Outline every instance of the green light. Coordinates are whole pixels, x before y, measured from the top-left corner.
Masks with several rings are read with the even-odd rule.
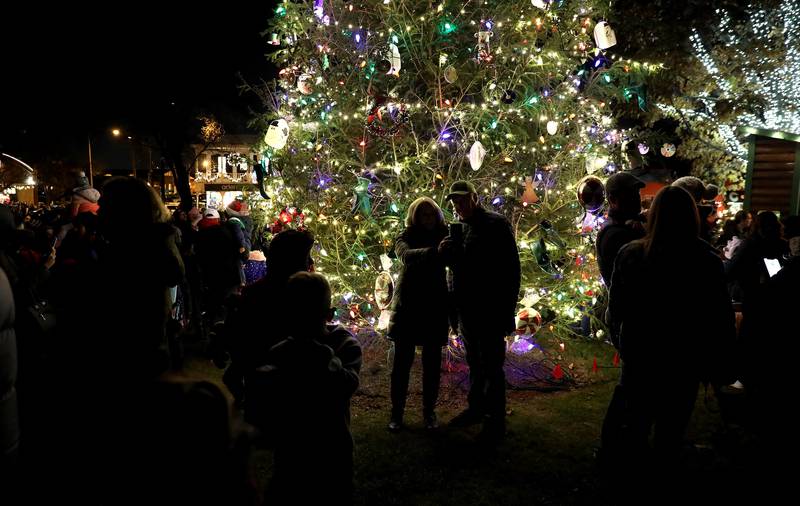
[[[491,129],[496,129],[496,128],[498,124],[498,120],[494,119],[496,120],[493,120],[490,126]]]
[[[359,261],[363,261],[366,257],[365,253],[359,253],[357,257]]]
[[[603,77],[605,81],[605,82],[610,83],[611,81],[612,80],[610,75],[606,74]]]
[[[530,105],[534,105],[538,103],[539,102],[539,98],[536,96],[532,96],[534,97],[529,98],[527,102]]]
[[[449,35],[457,30],[457,25],[446,18],[443,18],[438,24],[438,30],[441,35]]]
[[[399,210],[399,208],[396,203],[393,202],[390,207],[391,211],[395,213],[397,213]]]
[[[282,17],[286,15],[287,11],[285,7],[283,6],[279,6],[275,9],[275,13],[278,17]]]

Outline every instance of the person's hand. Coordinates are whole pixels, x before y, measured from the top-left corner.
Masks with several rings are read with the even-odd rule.
[[[453,254],[455,250],[456,246],[455,242],[447,235],[439,244],[437,250],[440,255],[447,257]]]
[[[56,261],[56,251],[55,247],[52,247],[49,255],[46,259],[44,263],[45,268],[49,270],[53,267]]]

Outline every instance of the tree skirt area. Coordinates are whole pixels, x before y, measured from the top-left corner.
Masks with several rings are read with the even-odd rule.
[[[599,442],[602,421],[620,371],[613,364],[614,349],[596,341],[567,343],[564,351],[557,342],[553,359],[563,358],[565,375],[559,381],[553,380],[551,363],[544,381],[532,381],[527,373],[521,378],[513,378],[514,370],[532,366],[510,352],[506,367],[510,382],[522,388],[508,388],[508,434],[504,441],[491,447],[474,440],[481,427],[450,429],[445,423],[466,406],[467,370],[457,357],[445,356],[437,412],[442,428],[427,432],[422,425],[420,353],[413,367],[405,419],[407,429],[397,434],[388,432],[390,400],[391,343],[379,336],[359,336],[365,348],[360,387],[352,399],[352,430],[356,446],[355,461],[356,505],[437,505],[586,504],[657,503],[667,495],[691,493],[693,498],[730,499],[729,505],[743,498],[742,484],[754,484],[753,473],[759,462],[753,446],[738,424],[722,422],[717,401],[701,389],[688,432],[685,462],[680,469],[668,469],[669,479],[649,480],[666,472],[643,464],[633,474],[600,465],[594,455]],[[222,387],[221,372],[207,360],[189,356],[185,365],[186,376],[211,380]],[[256,478],[262,490],[271,476],[271,452],[257,448],[253,455]]]

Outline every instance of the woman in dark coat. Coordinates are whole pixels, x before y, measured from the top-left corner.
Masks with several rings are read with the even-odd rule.
[[[426,428],[432,429],[438,426],[434,409],[438,396],[440,376],[442,347],[447,344],[448,332],[448,291],[444,263],[438,253],[438,245],[448,233],[442,212],[438,205],[430,198],[423,197],[416,200],[410,205],[406,219],[406,228],[397,240],[395,246],[395,254],[403,264],[392,307],[393,313],[388,335],[396,343],[391,381],[392,414],[388,429],[394,432],[401,429],[409,381],[409,375],[417,346],[422,346],[423,380],[423,414]]]
[[[662,457],[677,458],[696,399],[700,382],[713,382],[718,385],[732,380],[726,370],[728,354],[735,337],[734,315],[727,291],[722,261],[699,236],[700,227],[697,208],[691,196],[681,188],[667,187],[658,192],[648,216],[648,231],[645,238],[625,245],[616,257],[609,296],[609,318],[612,329],[612,339],[623,360],[621,383],[626,397],[627,441],[622,449],[633,450],[639,456],[647,447],[650,430],[655,425],[655,447]]]

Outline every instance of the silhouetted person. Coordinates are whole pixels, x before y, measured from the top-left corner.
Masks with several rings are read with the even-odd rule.
[[[314,243],[313,235],[309,231],[287,230],[276,235],[270,244],[267,254],[267,272],[264,278],[245,288],[226,321],[225,330],[227,344],[231,357],[231,362],[223,377],[224,382],[233,395],[237,403],[241,403],[244,397],[244,380],[247,374],[265,363],[266,355],[271,347],[288,337],[287,320],[285,310],[287,306],[286,283],[294,273],[312,270],[313,263],[310,253]]]
[[[642,209],[641,204],[640,189],[645,187],[643,182],[628,172],[620,172],[610,176],[606,184],[606,192],[609,205],[608,220],[604,225],[597,237],[596,246],[598,261],[601,274],[606,286],[610,285],[614,261],[619,250],[626,244],[634,240],[642,238],[645,234],[641,213]]]
[[[217,339],[218,327],[226,318],[226,302],[236,294],[242,285],[241,261],[242,245],[233,228],[222,224],[218,210],[208,208],[198,224],[198,230],[195,240],[195,250],[202,281],[204,321],[204,331],[208,339],[209,351],[216,357],[220,344]]]
[[[706,201],[711,201],[716,197],[719,192],[719,188],[715,185],[706,185],[703,181],[696,177],[692,176],[685,176],[673,181],[672,186],[681,188],[689,192],[693,198],[698,209],[698,213],[700,220],[700,238],[710,243],[712,239],[711,235],[716,221],[716,216],[713,204],[703,202]]]
[[[618,172],[609,177],[606,183],[606,193],[609,206],[608,220],[598,234],[596,242],[597,259],[602,278],[607,288],[611,284],[614,262],[620,249],[627,244],[644,236],[645,232],[643,220],[640,191],[646,184],[629,172]],[[624,429],[625,394],[623,385],[616,385],[604,419],[601,437],[602,451],[607,457],[613,450]]]
[[[722,262],[699,236],[699,218],[693,198],[683,189],[667,186],[658,193],[648,214],[647,236],[623,247],[617,255],[610,288],[609,315],[613,338],[623,360],[621,383],[625,389],[627,433],[625,439],[617,442],[635,458],[627,463],[636,466],[648,447],[650,429],[655,425],[655,447],[659,456],[670,461],[679,457],[685,431],[693,409],[700,381],[718,383],[731,379],[726,370],[727,352],[735,336],[734,315],[727,292]]]
[[[324,277],[318,274],[300,272],[292,276],[287,283],[286,296],[292,303],[286,307],[290,325],[290,337],[274,346],[268,354],[267,363],[248,379],[245,411],[249,421],[259,427],[274,444],[274,472],[268,499],[269,504],[347,504],[352,501],[353,483],[353,442],[350,430],[350,398],[358,387],[361,364],[361,346],[343,327],[326,325],[332,316],[330,287]]]
[[[451,201],[463,225],[463,239],[459,245],[457,238],[448,236],[439,246],[439,251],[452,267],[452,283],[460,330],[465,345],[467,362],[470,370],[470,388],[467,407],[449,423],[453,426],[465,426],[484,422],[481,438],[490,441],[502,438],[505,433],[506,385],[503,367],[506,348],[505,336],[515,328],[515,315],[520,285],[520,262],[513,231],[509,222],[503,215],[481,208],[475,187],[467,181],[456,181],[451,187],[447,199]]]
[[[14,328],[15,308],[12,290],[4,271],[0,267],[0,477],[7,485],[0,488],[0,498],[6,504],[14,498],[11,492],[17,479],[18,462],[17,460],[20,442],[20,429],[16,390],[17,360],[16,338]]]
[[[388,332],[389,337],[394,341],[394,358],[391,379],[392,412],[389,427],[391,431],[401,430],[410,374],[417,346],[422,346],[423,384],[423,417],[426,428],[432,429],[438,426],[435,409],[439,388],[441,365],[441,349],[447,344],[449,324],[448,320],[449,298],[444,260],[438,251],[439,244],[448,233],[442,211],[434,201],[427,197],[420,197],[409,206],[405,229],[395,243],[395,253],[402,263],[402,267],[393,300],[392,307],[393,312]]]
[[[183,279],[183,266],[176,246],[173,227],[168,223],[168,213],[156,192],[142,180],[126,177],[108,179],[103,188],[99,212],[98,264],[95,274],[76,287],[76,296],[92,302],[83,306],[83,313],[73,318],[66,334],[71,341],[70,353],[57,363],[62,381],[52,386],[58,394],[53,413],[66,414],[53,429],[60,437],[60,447],[52,450],[64,472],[64,497],[79,494],[89,502],[95,501],[107,503],[118,499],[117,486],[122,478],[117,472],[134,445],[136,430],[135,416],[138,405],[135,401],[141,390],[166,371],[169,365],[166,325],[170,315],[171,303],[170,290]]]
[[[128,401],[132,404],[131,415],[135,432],[128,434],[132,444],[124,445],[128,451],[119,462],[119,495],[126,496],[120,500],[112,500],[108,503],[156,504],[254,505],[256,493],[248,463],[249,449],[240,431],[232,424],[228,402],[219,387],[207,381],[196,381],[175,377],[167,377],[140,388]]]

